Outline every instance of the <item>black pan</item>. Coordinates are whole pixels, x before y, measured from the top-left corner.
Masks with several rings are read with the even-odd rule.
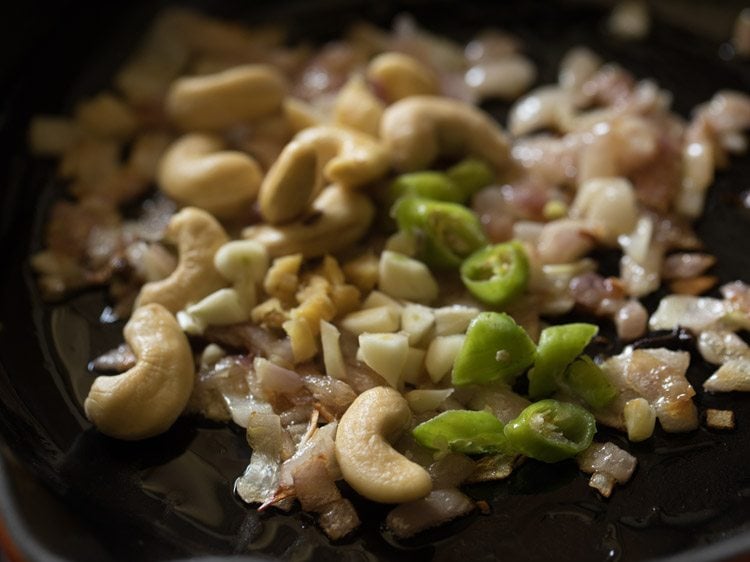
[[[0,516],[28,560],[49,560],[59,555],[71,560],[158,560],[231,554],[287,560],[571,560],[644,560],[678,555],[680,560],[720,560],[750,552],[750,396],[736,394],[696,397],[700,412],[711,406],[735,410],[738,428],[727,434],[701,429],[686,435],[666,435],[659,431],[646,443],[630,444],[620,435],[602,430],[601,436],[633,452],[640,462],[633,480],[607,500],[600,499],[572,461],[552,466],[528,461],[505,482],[467,487],[470,496],[488,501],[490,514],[476,514],[406,542],[396,542],[382,529],[386,508],[353,499],[365,523],[354,536],[338,543],[328,541],[304,512],[258,514],[232,496],[232,481],[242,472],[250,453],[241,430],[196,419],[182,419],[165,435],[140,443],[125,443],[105,438],[90,427],[82,414],[81,403],[93,378],[85,366],[91,358],[121,342],[121,324],[101,324],[98,318],[107,301],[101,291],[86,292],[53,306],[40,301],[28,263],[28,255],[39,248],[45,212],[62,188],[52,177],[53,165],[29,158],[23,141],[29,117],[36,112],[68,112],[77,97],[101,90],[159,7],[156,3],[83,2],[17,6],[18,15],[5,21],[8,59],[0,67],[5,83],[0,121],[1,240],[0,352]],[[721,88],[749,89],[750,73],[747,65],[721,59],[719,45],[660,22],[646,42],[618,43],[602,32],[603,11],[578,5],[535,2],[475,3],[471,2],[411,2],[405,7],[428,27],[466,40],[476,30],[492,24],[518,32],[540,68],[540,82],[552,81],[559,58],[572,45],[585,43],[643,77],[652,76],[675,94],[675,108],[683,114]],[[743,157],[718,176],[698,231],[719,261],[717,272],[724,281],[750,276],[750,215],[739,203],[750,173],[750,157]],[[348,22],[364,17],[384,25],[405,6],[394,3],[299,2],[285,4],[212,2],[208,11],[249,21],[289,22],[295,35],[321,40],[338,33]],[[697,389],[708,372],[698,360],[688,374]],[[498,104],[488,108],[501,117],[508,108]]]

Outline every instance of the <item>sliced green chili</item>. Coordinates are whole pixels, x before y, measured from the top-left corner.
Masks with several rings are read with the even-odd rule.
[[[502,452],[508,449],[502,422],[489,412],[485,411],[453,410],[444,412],[433,418],[416,426],[411,433],[419,443],[432,449],[445,450],[468,454],[477,454]]]
[[[545,462],[551,463],[575,456],[590,446],[596,429],[594,416],[582,407],[549,399],[532,404],[524,409],[518,417],[507,424],[504,429],[509,445],[515,450],[529,457]]]
[[[583,355],[571,363],[567,368],[564,375],[564,381],[572,393],[582,398],[591,408],[598,409],[607,406],[618,394],[617,389],[611,384],[602,370],[589,356]]]
[[[488,383],[499,379],[509,384],[534,362],[535,345],[526,332],[508,314],[495,312],[482,312],[470,323],[464,343],[456,358],[452,372],[452,381],[454,385],[479,384]]]
[[[394,201],[405,196],[417,196],[437,200],[460,203],[466,200],[464,189],[460,186],[445,173],[434,171],[419,171],[400,175],[391,182],[389,189],[389,200]]]
[[[391,214],[396,219],[399,229],[413,233],[417,239],[419,247],[417,257],[429,265],[438,268],[449,268],[458,267],[465,257],[488,243],[478,219],[474,213],[460,204],[436,201],[420,197],[408,196],[400,199],[392,206]]]
[[[580,355],[591,340],[598,333],[598,326],[585,323],[573,323],[549,327],[543,330],[540,336],[534,367],[529,371],[529,394],[532,399],[539,399],[550,395],[556,390],[559,382],[567,366]]]
[[[529,266],[525,250],[522,244],[517,241],[506,242],[481,249],[469,256],[462,264],[460,270],[462,281],[469,291],[477,298],[487,304],[495,306],[500,306],[513,300],[523,292],[528,284]]]
[[[445,174],[461,189],[463,196],[463,200],[467,200],[474,194],[494,181],[494,173],[492,169],[488,164],[481,160],[473,158],[466,158],[448,169]]]

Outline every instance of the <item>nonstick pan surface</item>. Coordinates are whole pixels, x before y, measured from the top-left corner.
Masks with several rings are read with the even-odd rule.
[[[79,531],[87,540],[69,541],[66,555],[75,560],[150,560],[233,555],[290,560],[571,560],[641,560],[677,555],[686,560],[720,560],[750,550],[750,395],[697,395],[699,411],[710,407],[735,410],[738,429],[720,434],[703,428],[686,435],[657,434],[645,443],[631,444],[613,431],[599,434],[634,453],[640,462],[633,480],[605,500],[599,497],[572,461],[551,466],[528,461],[505,482],[467,487],[470,496],[489,502],[490,514],[475,514],[406,542],[396,542],[382,529],[387,508],[353,499],[364,525],[351,537],[335,544],[328,541],[304,512],[259,514],[233,497],[232,482],[244,469],[250,453],[241,430],[196,419],[181,419],[167,434],[141,443],[124,443],[101,436],[85,421],[81,405],[93,378],[86,363],[121,342],[122,323],[103,324],[98,318],[107,303],[103,292],[89,291],[55,304],[41,302],[27,260],[39,248],[45,214],[52,201],[63,193],[51,163],[30,158],[24,145],[28,118],[37,112],[68,112],[76,99],[102,89],[159,7],[154,3],[63,3],[39,20],[35,37],[7,65],[0,129],[0,178],[2,182],[0,296],[0,442],[54,501],[56,508],[45,511],[48,505],[0,477],[0,511],[22,552],[31,560],[50,558],[42,538]],[[214,2],[205,8],[211,13],[248,22],[279,21],[290,25],[293,36],[322,40],[335,36],[350,22],[364,18],[387,26],[393,15],[407,8],[426,27],[464,40],[490,24],[519,34],[540,70],[540,83],[554,81],[556,65],[569,46],[585,44],[643,77],[652,77],[675,95],[674,107],[682,115],[723,87],[749,91],[750,73],[747,65],[720,58],[720,46],[660,22],[645,42],[626,43],[609,38],[601,27],[604,12],[593,8],[545,2],[433,2],[387,3],[299,1],[285,4]],[[734,159],[730,168],[719,173],[697,231],[720,262],[716,270],[722,281],[750,279],[750,213],[741,203],[750,175],[750,156]],[[710,370],[696,359],[688,376],[698,389]],[[502,119],[508,106],[493,104],[486,107]]]

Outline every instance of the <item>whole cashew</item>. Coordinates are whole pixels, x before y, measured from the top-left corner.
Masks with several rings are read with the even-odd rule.
[[[268,225],[251,226],[243,230],[242,234],[244,238],[260,242],[266,249],[270,257],[301,253],[306,257],[313,257],[338,252],[361,238],[367,231],[374,217],[375,209],[368,197],[360,193],[348,191],[339,185],[332,185],[323,190],[313,203],[310,210],[295,222],[280,226]]]
[[[269,65],[257,64],[240,66],[209,75],[180,78],[173,83],[166,97],[166,110],[171,119],[181,128],[188,131],[201,130],[219,130],[275,112],[280,108],[286,89],[285,80],[278,70]]]
[[[214,266],[214,256],[217,251],[228,239],[223,227],[208,213],[200,209],[189,207],[182,210],[171,218],[165,236],[169,240],[177,243],[179,256],[178,266],[167,279],[144,284],[136,300],[137,307],[152,303],[160,304],[173,313],[183,309],[187,304],[198,301],[207,295],[225,286],[227,282]]]
[[[432,489],[431,479],[427,471],[392,448],[388,441],[406,429],[411,419],[411,413],[407,402],[397,390],[386,387],[374,387],[360,394],[349,407],[340,420],[335,438],[335,452],[344,480],[361,495],[371,500],[386,503],[402,503],[425,497]]]
[[[509,147],[507,139],[499,126],[489,115],[470,105],[457,100],[428,96],[414,96],[399,101],[386,109],[381,122],[380,135],[390,152],[392,164],[400,171],[413,171],[427,168],[440,156],[458,157],[470,154],[485,160],[499,170],[509,161]]]
[[[366,72],[368,80],[374,84],[377,90],[387,102],[392,103],[411,96],[420,95],[439,95],[439,80],[432,70],[415,58],[402,53],[388,52],[379,55],[370,62]]]
[[[194,133],[185,135],[173,143],[162,158],[159,167],[157,180],[162,191],[181,204],[198,207],[207,211],[220,218],[229,218],[250,207],[258,192],[263,176],[260,167],[252,157],[242,152],[226,150],[224,143],[217,135]]]
[[[112,437],[128,440],[144,439],[166,431],[183,411],[192,392],[194,381],[194,371],[193,356],[189,343],[172,314],[160,304],[150,304],[135,310],[124,330],[124,338],[138,359],[136,365],[124,373],[114,376],[101,376],[96,378],[84,403],[85,415],[101,432]]]
[[[387,151],[377,140],[360,132],[341,127],[320,126],[302,130],[284,149],[278,159],[267,173],[261,185],[258,200],[261,213],[268,223],[278,224],[290,221],[302,214],[309,206],[311,200],[322,187],[324,180],[348,188],[355,188],[378,179],[387,173],[389,165]]]

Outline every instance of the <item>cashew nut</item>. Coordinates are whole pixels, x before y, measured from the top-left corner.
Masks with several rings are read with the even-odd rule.
[[[322,186],[324,180],[349,188],[355,188],[380,178],[387,173],[389,164],[387,151],[377,140],[362,133],[340,127],[320,126],[302,130],[284,149],[263,180],[258,197],[261,214],[269,223],[278,224],[292,220],[303,213]]]
[[[483,159],[498,169],[502,169],[509,160],[509,147],[507,139],[499,126],[489,115],[470,105],[457,100],[427,96],[413,96],[397,102],[385,110],[381,124],[380,135],[390,152],[392,164],[400,171],[413,171],[428,168],[439,156],[458,157],[472,155]]]
[[[240,66],[214,74],[182,78],[175,81],[167,94],[166,103],[166,111],[176,124],[184,130],[221,130],[238,123],[251,120],[273,113],[280,108],[286,89],[285,80],[278,70],[268,65],[257,64]]]
[[[380,121],[386,105],[372,93],[361,75],[353,75],[338,94],[333,109],[333,119],[335,124],[349,127],[374,137],[378,137]]]
[[[260,243],[250,240],[235,240],[222,245],[214,254],[214,267],[226,280],[232,283],[232,288],[223,288],[211,293],[196,303],[177,313],[177,318],[184,332],[192,334],[202,334],[208,325],[225,325],[243,322],[250,319],[252,310],[257,305],[257,296],[256,285],[262,281],[268,269],[268,257],[265,249]]]
[[[388,52],[379,55],[370,62],[367,69],[367,77],[382,94],[387,102],[392,103],[407,97],[418,95],[439,95],[439,80],[432,70],[415,58],[402,53]]]
[[[301,253],[306,257],[313,257],[338,252],[361,238],[367,231],[374,217],[375,209],[368,197],[360,193],[348,191],[339,185],[332,185],[323,190],[313,203],[310,210],[295,222],[280,226],[266,225],[251,226],[243,230],[242,234],[244,238],[258,241],[265,246],[270,257]]]
[[[349,407],[340,420],[337,430],[335,442],[336,455],[343,477],[359,494],[371,500],[386,503],[401,503],[415,500],[427,495],[432,489],[431,479],[427,471],[392,448],[389,442],[408,427],[411,417],[411,413],[407,402],[397,390],[386,387],[374,387],[360,394]]]
[[[178,245],[179,260],[177,268],[166,279],[145,284],[142,288],[136,301],[137,307],[152,303],[159,303],[174,314],[191,302],[195,302],[226,285],[225,280],[216,269],[213,262],[215,253],[228,239],[223,227],[208,213],[196,208],[188,207],[171,217],[165,237]]]
[[[223,141],[216,135],[194,133],[183,136],[172,144],[161,160],[158,172],[158,182],[163,192],[181,204],[194,206],[205,210],[220,218],[226,218],[235,216],[244,209],[248,209],[258,192],[263,176],[261,169],[255,160],[243,152],[226,150]]]
[[[94,382],[84,403],[85,415],[102,433],[119,439],[134,440],[147,438],[164,432],[171,426],[187,405],[194,384],[194,371],[193,356],[189,343],[172,314],[159,304],[150,304],[135,310],[124,330],[124,338],[138,359],[136,365],[129,370],[117,376],[100,376]]]

